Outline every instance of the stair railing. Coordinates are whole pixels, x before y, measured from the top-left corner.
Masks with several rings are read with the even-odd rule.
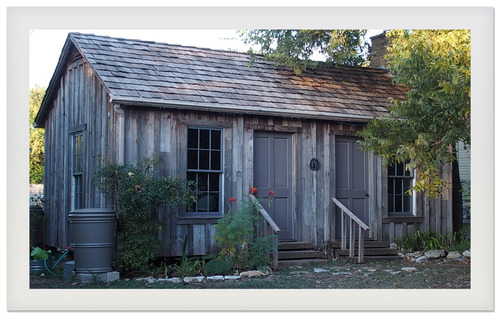
[[[273,269],[278,269],[278,233],[280,232],[280,228],[276,224],[254,195],[248,194],[250,199],[254,205],[257,212],[258,212],[263,216],[264,220],[264,235],[273,235],[273,242],[272,261],[272,265]]]
[[[358,238],[358,263],[362,263],[364,259],[364,231],[369,230],[369,227],[340,202],[336,198],[332,198],[332,202],[341,210],[341,249],[347,249],[347,233],[349,233],[349,257],[354,258],[355,256],[355,235],[356,223],[359,227]]]

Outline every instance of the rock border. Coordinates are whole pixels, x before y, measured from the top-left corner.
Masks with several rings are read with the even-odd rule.
[[[271,271],[269,270],[258,270],[254,271],[247,271],[239,273],[235,273],[234,275],[230,275],[198,276],[190,276],[182,278],[178,277],[166,278],[155,278],[151,276],[138,278],[135,278],[135,280],[140,281],[146,280],[148,284],[159,282],[182,283],[188,284],[197,283],[201,283],[205,281],[232,281],[240,279],[245,277],[250,278],[269,275]]]
[[[179,284],[182,283],[186,284],[201,283],[207,281],[231,281],[238,280],[242,278],[250,278],[269,275],[271,273],[271,269],[269,268],[264,270],[246,271],[232,275],[197,276],[180,278],[181,277],[163,278],[155,278],[151,276],[134,279],[140,281],[144,280],[148,283],[167,282]],[[418,263],[426,263],[434,261],[454,261],[458,262],[468,260],[471,258],[470,249],[461,253],[454,251],[449,252],[445,250],[430,250],[425,252],[418,251],[409,253],[405,253],[399,252],[399,255],[405,260]],[[393,275],[403,272],[412,273],[418,270],[414,267],[404,266],[399,271],[387,270],[386,271]],[[318,267],[313,269],[313,273],[320,273],[329,272],[331,271]],[[338,272],[333,271],[331,275],[350,275],[353,273],[344,271]],[[307,271],[299,271],[293,272],[290,274],[297,274],[310,273]],[[376,270],[368,268],[367,271],[372,272]]]
[[[457,251],[453,251],[449,252],[445,250],[430,250],[425,252],[418,251],[410,253],[406,253],[399,252],[399,255],[406,260],[418,263],[422,263],[437,260],[457,261],[458,262],[467,260],[471,258],[471,253],[469,249],[461,253]]]

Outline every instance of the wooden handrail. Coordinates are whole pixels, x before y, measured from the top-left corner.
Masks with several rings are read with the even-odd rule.
[[[280,232],[280,228],[278,227],[274,221],[267,212],[262,206],[255,196],[251,194],[249,194],[250,199],[256,206],[256,210],[263,216],[266,221],[271,227],[272,229],[275,233]]]
[[[345,213],[365,230],[369,230],[369,226],[367,225],[356,216],[336,198],[332,198],[332,201]]]
[[[274,260],[272,265],[273,269],[278,269],[278,237],[277,233],[280,232],[280,229],[271,217],[267,212],[262,206],[255,196],[251,194],[248,195],[250,199],[255,206],[255,208],[263,217],[265,221],[264,225],[267,233],[270,228],[271,232],[270,234],[274,234],[274,248],[272,253],[273,255],[272,259]]]
[[[369,229],[369,227],[357,217],[347,208],[339,201],[335,198],[332,198],[332,202],[340,208],[343,213],[341,215],[341,248],[346,250],[347,232],[349,232],[349,257],[355,257],[355,227],[356,223],[359,227],[358,240],[358,263],[362,263],[364,259],[364,231]],[[349,218],[350,222],[345,223],[344,218],[344,214]]]

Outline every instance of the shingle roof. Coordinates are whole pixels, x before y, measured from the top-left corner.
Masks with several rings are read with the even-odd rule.
[[[84,57],[109,92],[112,102],[120,104],[147,105],[196,109],[221,112],[278,115],[284,117],[365,120],[388,113],[389,97],[402,98],[406,92],[404,88],[395,86],[387,72],[382,70],[357,67],[329,67],[323,64],[312,70],[308,70],[297,76],[291,69],[275,66],[272,62],[258,56],[249,68],[250,55],[243,53],[206,49],[76,33],[70,33],[69,38]]]

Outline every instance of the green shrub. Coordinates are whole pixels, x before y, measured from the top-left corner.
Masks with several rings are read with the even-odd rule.
[[[195,276],[201,274],[203,271],[203,263],[200,259],[196,258],[192,257],[194,258],[187,258],[183,260],[178,264],[176,264],[172,265],[172,269],[182,278],[190,276]]]
[[[275,247],[275,239],[276,235],[270,235],[272,236],[255,237],[253,242],[249,248],[249,255],[248,259],[247,264],[249,268],[257,268],[269,265],[271,261],[271,257],[270,254]]]
[[[194,202],[195,197],[191,187],[192,183],[177,178],[160,176],[155,168],[157,161],[146,158],[140,165],[105,164],[97,172],[93,181],[96,186],[105,193],[112,202],[117,212],[118,220],[117,246],[115,256],[115,266],[121,272],[144,271],[149,269],[156,252],[162,243],[158,238],[158,233],[161,229],[161,224],[158,219],[158,210],[160,206],[168,207],[172,215],[182,203],[187,204]]]
[[[215,226],[216,232],[215,236],[216,244],[222,249],[221,254],[224,255],[235,256],[238,252],[238,248],[244,243],[251,239],[254,232],[254,221],[255,217],[253,205],[247,202],[243,202],[244,205],[242,209],[237,211],[230,211],[221,218]]]
[[[467,233],[465,227],[459,232],[457,232],[452,235],[446,234],[441,234],[437,232],[423,232],[417,231],[410,235],[406,235],[401,238],[396,240],[399,249],[409,252],[420,251],[425,251],[437,249],[445,249],[451,251],[455,251],[462,252],[470,248],[470,241],[467,237]]]
[[[440,235],[436,232],[423,232],[417,231],[411,235],[406,235],[401,238],[396,240],[399,248],[409,252],[420,251],[424,251],[436,249],[442,249],[443,245],[439,239]]]
[[[270,261],[270,254],[273,249],[274,236],[268,236],[260,237],[256,236],[255,229],[256,225],[262,222],[263,218],[256,210],[258,204],[247,201],[242,201],[242,209],[234,211],[230,210],[225,216],[218,220],[218,224],[215,225],[216,231],[215,237],[216,243],[222,250],[219,254],[218,258],[230,264],[232,270],[237,270],[254,269],[261,266],[269,265]],[[232,204],[234,199],[229,199]]]
[[[231,266],[231,260],[227,258],[217,258],[209,260],[205,265],[204,268],[204,273],[209,276],[218,275],[230,275],[234,273],[234,271]]]

